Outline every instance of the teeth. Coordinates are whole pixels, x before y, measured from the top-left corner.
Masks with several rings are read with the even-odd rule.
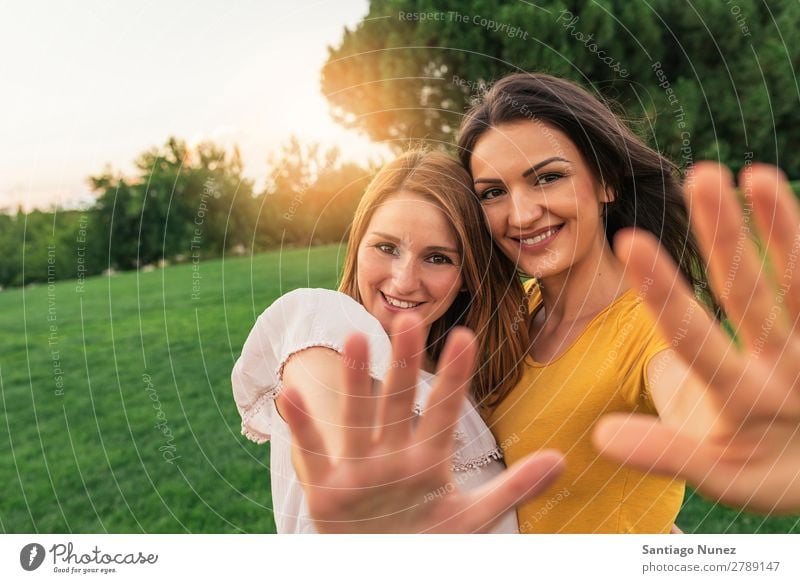
[[[552,228],[547,231],[532,238],[522,239],[522,243],[530,245],[531,244],[535,244],[542,241],[546,239],[555,233],[559,228]]]
[[[383,294],[387,302],[391,305],[398,308],[407,309],[415,307],[421,303],[415,303],[403,301],[389,296],[385,294]]]

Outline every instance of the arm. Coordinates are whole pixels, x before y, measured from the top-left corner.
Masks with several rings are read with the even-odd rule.
[[[338,424],[343,389],[340,380],[340,363],[343,357],[333,350],[322,347],[313,347],[292,355],[285,364],[283,371],[283,384],[298,387],[309,414],[315,421],[320,433],[332,452],[340,452],[342,445],[340,428]],[[280,400],[275,404],[279,414],[285,419],[285,414],[280,410]]]
[[[594,431],[595,444],[606,456],[645,470],[684,478],[704,494],[728,504],[765,513],[797,512],[800,508],[800,267],[800,208],[788,184],[776,168],[756,164],[746,169],[741,177],[747,199],[753,202],[753,214],[777,278],[767,276],[767,267],[750,240],[750,226],[741,213],[730,172],[712,163],[698,164],[687,181],[687,200],[694,228],[709,267],[710,279],[741,342],[741,349],[718,324],[692,308],[697,300],[666,253],[649,234],[632,231],[617,236],[615,247],[634,285],[649,284],[645,299],[664,337],[671,338],[680,360],[674,363],[676,372],[655,389],[664,420],[616,414],[601,419]]]
[[[341,392],[341,379],[338,373],[343,339],[355,329],[367,336],[373,360],[368,363],[370,376],[380,379],[391,354],[391,342],[379,322],[367,312],[363,306],[348,296],[332,290],[300,288],[283,295],[270,305],[258,318],[245,343],[231,375],[234,398],[242,419],[242,433],[259,444],[269,440],[273,423],[283,412],[276,409],[277,405],[274,401],[284,382],[288,381],[304,388],[311,403],[311,413],[322,422],[323,429],[331,439],[336,439],[337,432],[331,430],[330,423],[335,417]]]

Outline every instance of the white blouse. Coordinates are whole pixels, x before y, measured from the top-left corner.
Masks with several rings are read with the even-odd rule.
[[[391,342],[379,322],[360,304],[345,294],[325,289],[297,289],[281,297],[262,313],[250,333],[232,373],[233,395],[242,420],[241,433],[258,444],[271,440],[270,469],[275,521],[279,533],[316,533],[306,505],[305,496],[291,461],[291,441],[289,427],[276,411],[275,398],[281,389],[283,366],[293,354],[311,347],[326,347],[341,353],[346,337],[355,330],[367,336],[370,354],[370,375],[381,382],[391,362]],[[455,434],[456,448],[453,460],[454,482],[463,490],[471,490],[484,484],[504,470],[501,451],[490,431],[472,404],[465,401]],[[421,404],[427,402],[434,376],[422,370],[415,400],[417,414],[424,414]],[[513,509],[502,516],[492,533],[518,533],[516,514]]]

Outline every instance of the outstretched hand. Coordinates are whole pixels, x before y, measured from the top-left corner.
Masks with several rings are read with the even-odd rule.
[[[475,361],[474,335],[464,328],[451,332],[439,363],[435,384],[423,414],[415,424],[413,408],[423,342],[418,320],[413,315],[396,318],[392,362],[403,364],[391,366],[379,395],[374,397],[366,339],[360,335],[348,337],[341,362],[341,449],[335,452],[326,444],[313,419],[307,414],[300,391],[286,386],[280,397],[280,409],[292,431],[294,464],[305,493],[310,514],[319,532],[335,533],[380,532],[403,533],[468,533],[489,531],[504,512],[531,499],[550,485],[562,471],[563,460],[560,454],[548,451],[530,456],[476,490],[464,492],[453,481],[451,459],[454,449],[454,432],[468,388]]]
[[[698,423],[708,415],[687,415],[681,419],[659,419],[636,415],[612,414],[602,419],[594,431],[594,443],[605,455],[638,468],[684,478],[703,494],[728,504],[765,513],[800,511],[800,277],[800,209],[787,181],[776,167],[755,164],[741,172],[739,184],[767,251],[763,260],[751,239],[750,213],[742,213],[730,171],[715,164],[701,162],[691,171],[685,190],[693,226],[708,266],[711,285],[726,312],[739,344],[698,305],[694,295],[667,254],[650,234],[636,231],[622,232],[616,239],[616,252],[626,264],[630,281],[641,289],[661,331],[691,373],[691,378],[675,387],[676,397],[695,397],[689,392],[703,393],[703,406],[711,409],[711,423]]]

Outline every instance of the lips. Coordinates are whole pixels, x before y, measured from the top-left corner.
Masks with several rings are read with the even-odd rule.
[[[523,234],[517,237],[511,237],[524,244],[529,245],[535,245],[550,238],[558,232],[563,226],[563,224],[559,225],[553,225],[528,233]]]
[[[404,310],[408,310],[413,309],[419,306],[425,302],[413,302],[390,296],[379,290],[382,297],[385,303],[389,306],[396,309]]]
[[[563,224],[559,225],[552,225],[529,233],[525,233],[517,237],[509,237],[524,247],[529,248],[538,248],[548,243],[558,234],[563,227]]]

